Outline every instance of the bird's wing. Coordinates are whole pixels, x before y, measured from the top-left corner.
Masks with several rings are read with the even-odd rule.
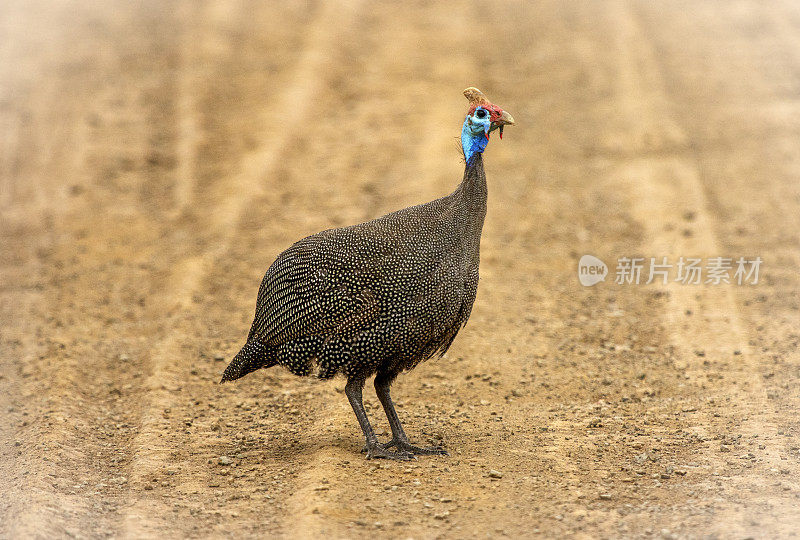
[[[257,301],[255,318],[249,336],[271,345],[278,345],[303,336],[345,334],[354,332],[370,323],[380,312],[378,301],[360,269],[370,262],[362,257],[354,257],[350,246],[339,245],[331,235],[319,234],[302,240],[281,254],[269,269],[261,283]]]
[[[280,255],[267,272],[262,281],[250,336],[270,345],[277,345],[305,336],[328,336],[354,334],[371,323],[387,306],[381,306],[381,299],[393,294],[392,303],[398,303],[403,295],[409,293],[408,286],[434,271],[446,253],[445,243],[431,242],[432,228],[447,225],[447,220],[436,220],[446,207],[446,197],[430,203],[397,211],[372,221],[349,227],[324,231],[301,240]]]

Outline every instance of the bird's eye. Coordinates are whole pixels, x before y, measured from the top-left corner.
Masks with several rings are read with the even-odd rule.
[[[486,114],[486,111],[483,109],[478,109],[476,112],[476,116],[479,118],[485,118]]]

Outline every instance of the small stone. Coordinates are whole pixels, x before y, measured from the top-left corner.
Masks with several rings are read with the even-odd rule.
[[[612,495],[609,493],[602,493],[597,497],[601,500],[610,500],[612,499]]]
[[[223,466],[227,466],[232,464],[233,462],[231,458],[227,456],[220,456],[218,459],[218,464]]]
[[[503,476],[503,474],[496,470],[492,469],[488,471],[488,477],[490,478],[497,479],[501,479]]]
[[[434,519],[440,520],[444,520],[450,515],[449,511],[445,510],[444,512],[436,514],[433,515]]]

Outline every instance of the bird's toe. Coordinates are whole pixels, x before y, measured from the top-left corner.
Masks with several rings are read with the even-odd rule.
[[[439,446],[421,447],[402,441],[399,442],[393,439],[384,446],[385,448],[394,447],[399,451],[406,452],[416,455],[441,455],[448,456],[449,454],[445,449]]]
[[[393,451],[388,450],[382,445],[376,445],[373,447],[368,449],[366,459],[388,459],[405,461],[416,460],[415,456],[410,452],[404,451],[403,450]]]
[[[447,456],[450,454],[443,448],[438,446],[426,447],[420,447],[412,445],[408,445],[407,447],[402,447],[403,450],[410,452],[416,455],[442,455]]]

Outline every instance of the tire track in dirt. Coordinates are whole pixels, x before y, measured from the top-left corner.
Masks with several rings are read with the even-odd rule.
[[[629,139],[621,138],[620,151],[633,154],[612,169],[608,183],[629,192],[632,198],[629,211],[644,228],[648,246],[657,260],[664,255],[674,264],[678,257],[736,257],[743,254],[722,253],[715,234],[716,223],[705,194],[700,173],[687,145],[688,138],[674,119],[655,57],[646,34],[639,26],[637,17],[627,2],[614,2],[611,15],[616,24],[619,58],[617,108],[639,130]],[[672,283],[662,288],[669,294],[669,310],[664,316],[676,357],[676,368],[686,371],[694,385],[702,386],[709,361],[726,370],[727,386],[747,406],[747,410],[731,410],[729,420],[738,424],[737,431],[768,443],[759,456],[763,462],[755,471],[781,467],[781,457],[772,435],[777,431],[769,419],[774,413],[762,379],[760,357],[749,346],[748,334],[741,320],[732,285],[681,285]],[[724,509],[725,519],[715,520],[714,529],[721,534],[752,529],[752,507],[742,507],[737,498],[754,478],[751,474],[737,480],[732,490],[725,490],[729,505]],[[725,470],[728,466],[725,458],[708,447],[703,457],[715,470]],[[691,215],[691,235],[678,225],[687,219]],[[718,424],[708,413],[700,425],[711,426]],[[792,502],[783,499],[784,511],[788,512]],[[725,396],[713,396],[723,401]]]
[[[205,215],[204,223],[215,238],[215,246],[203,255],[183,259],[172,273],[167,290],[170,294],[164,301],[169,305],[189,307],[193,293],[198,290],[218,259],[228,251],[242,213],[246,207],[264,193],[263,179],[273,170],[291,139],[286,131],[265,126],[266,137],[256,148],[241,159],[238,172],[232,177],[220,182],[207,196],[214,205]],[[301,56],[293,67],[291,81],[271,108],[280,111],[291,111],[292,122],[301,123],[305,117],[313,112],[317,96],[324,90],[326,65],[335,55],[337,36],[346,28],[348,20],[355,14],[358,4],[350,1],[346,6],[323,5],[307,30],[307,36]],[[146,392],[140,430],[132,445],[135,453],[129,469],[134,485],[141,486],[147,477],[168,465],[169,448],[160,444],[160,412],[175,400],[170,391],[171,384],[178,379],[175,369],[176,359],[181,357],[181,347],[186,337],[177,332],[170,332],[167,338],[155,346],[151,362],[151,372],[145,383]],[[159,503],[135,495],[123,518],[124,535],[139,536],[157,531],[146,518],[157,514],[153,512]],[[185,480],[180,488],[188,490],[202,488],[196,481]],[[186,174],[191,170],[190,165],[183,164],[178,167]],[[188,182],[184,178],[181,190],[186,195]],[[192,152],[182,152],[183,158],[191,158]],[[179,209],[189,199],[179,199]]]
[[[40,505],[34,490],[45,490],[41,479],[33,486],[29,484],[23,488],[20,478],[28,445],[22,446],[25,425],[31,420],[30,413],[23,405],[33,397],[27,390],[24,377],[31,374],[23,369],[25,364],[44,352],[36,342],[35,337],[29,330],[35,326],[36,313],[42,313],[43,295],[21,277],[22,270],[34,283],[41,274],[41,269],[28,264],[9,269],[0,266],[0,275],[4,284],[16,283],[18,287],[0,288],[0,311],[3,315],[0,332],[0,422],[0,475],[3,485],[0,491],[0,536],[9,538],[20,535],[29,535],[37,531],[36,523],[41,517],[40,512],[34,513],[30,510]],[[3,241],[4,249],[12,249],[12,243]],[[13,312],[15,316],[11,319],[4,316]]]
[[[11,208],[14,202],[13,195],[15,187],[14,182],[17,165],[17,155],[20,148],[19,144],[20,120],[16,112],[0,109],[0,142],[0,210],[5,211]]]
[[[176,151],[176,182],[174,190],[175,206],[171,216],[173,220],[182,214],[186,208],[190,207],[194,198],[197,150],[200,137],[199,132],[197,104],[195,98],[197,87],[197,72],[199,68],[195,54],[196,49],[204,36],[208,34],[208,29],[204,32],[198,29],[200,25],[193,9],[193,3],[185,1],[178,6],[179,18],[186,26],[181,42],[180,53],[180,64],[178,78],[178,97],[176,105],[178,120],[178,129]]]
[[[58,224],[71,209],[65,178],[74,181],[81,178],[87,136],[85,124],[80,121],[86,110],[78,89],[82,82],[70,77],[41,80],[39,74],[46,68],[57,72],[85,54],[88,39],[76,40],[72,49],[53,51],[51,42],[64,31],[58,23],[72,20],[73,14],[47,7],[48,17],[42,17],[41,6],[11,3],[0,8],[2,18],[9,23],[0,47],[6,54],[3,64],[12,68],[0,86],[0,123],[6,132],[0,157],[0,226],[9,239],[1,238],[5,259],[0,270],[2,277],[0,332],[0,383],[3,400],[0,422],[3,426],[3,464],[0,468],[4,508],[0,508],[0,536],[11,537],[63,533],[60,521],[65,514],[88,510],[88,504],[69,496],[57,502],[51,492],[61,489],[67,479],[61,471],[62,463],[76,454],[74,426],[67,418],[76,410],[73,392],[80,359],[63,355],[64,343],[52,331],[52,296],[46,291],[54,273],[50,258],[58,239]],[[60,362],[50,362],[51,358],[60,356]],[[53,56],[39,55],[42,50]]]

